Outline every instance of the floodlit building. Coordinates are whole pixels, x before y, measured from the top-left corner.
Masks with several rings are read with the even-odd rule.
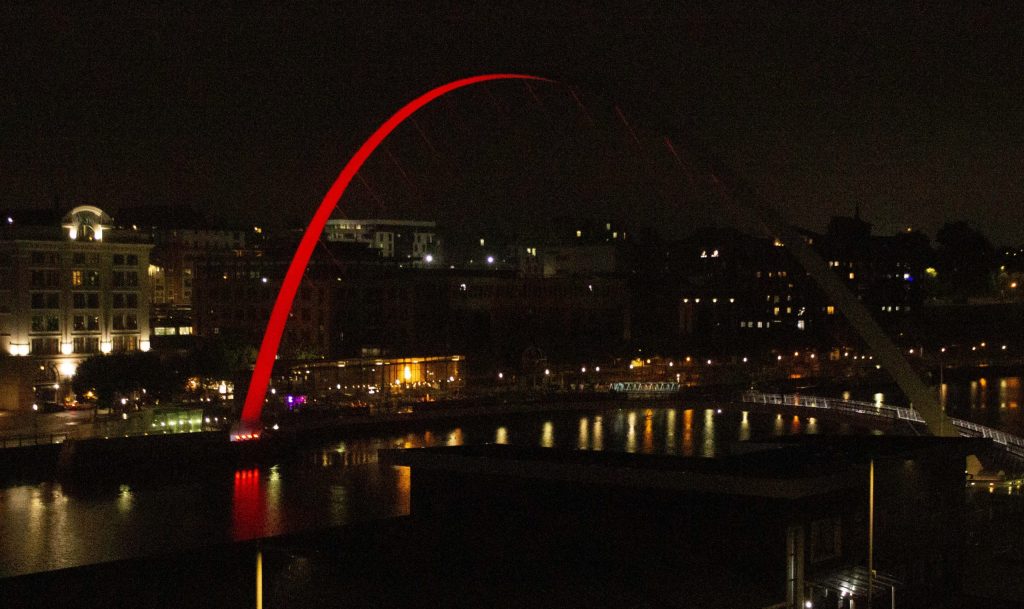
[[[440,241],[438,237],[436,222],[426,221],[384,219],[329,219],[322,235],[327,241],[334,242],[360,243],[380,251],[381,257],[387,259],[409,260],[425,264],[440,262]]]
[[[0,353],[5,354],[0,384],[0,409],[25,409],[35,402],[72,400],[70,381],[81,361],[93,355],[118,352],[145,351],[150,348],[148,271],[151,241],[147,233],[113,228],[113,220],[97,206],[81,205],[66,214],[59,225],[37,225],[8,217],[0,229]]]

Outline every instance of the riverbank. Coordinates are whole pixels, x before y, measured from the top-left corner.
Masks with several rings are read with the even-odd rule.
[[[0,480],[87,479],[121,478],[126,479],[143,479],[148,476],[175,477],[193,475],[203,470],[261,464],[295,452],[303,447],[336,437],[371,434],[387,431],[399,433],[431,423],[501,416],[532,415],[554,412],[588,411],[637,405],[636,401],[605,395],[596,395],[585,399],[566,401],[547,400],[521,403],[485,403],[463,402],[425,409],[388,411],[355,415],[324,417],[297,415],[282,420],[277,429],[269,428],[259,442],[229,442],[227,431],[140,434],[124,436],[94,437],[34,445],[12,446],[0,449]],[[679,396],[667,396],[664,400],[679,400]]]

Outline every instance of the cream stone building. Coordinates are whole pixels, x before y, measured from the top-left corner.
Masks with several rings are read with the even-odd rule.
[[[75,398],[69,384],[79,364],[86,358],[99,354],[148,350],[150,346],[148,273],[151,237],[144,232],[114,229],[112,219],[97,207],[82,204],[65,215],[60,225],[42,226],[0,217],[0,409],[28,409],[36,402],[68,403]]]

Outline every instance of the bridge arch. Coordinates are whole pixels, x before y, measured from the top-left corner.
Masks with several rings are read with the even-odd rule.
[[[456,90],[476,84],[497,80],[550,80],[538,76],[510,73],[495,73],[460,79],[435,88],[409,102],[390,117],[366,140],[349,160],[327,192],[305,231],[287,271],[269,318],[246,395],[240,420],[231,433],[231,440],[249,440],[260,436],[260,418],[271,373],[297,290],[316,245],[328,220],[351,181],[376,148],[405,120],[434,100]]]
[[[286,323],[298,288],[314,249],[330,216],[350,183],[364,163],[384,139],[405,120],[432,101],[458,89],[487,81],[512,79],[550,81],[546,78],[516,73],[495,73],[465,78],[434,88],[406,104],[381,125],[360,147],[347,163],[326,194],[305,231],[287,272],[271,313],[256,361],[239,422],[232,431],[231,440],[246,440],[258,438],[260,434],[260,418],[271,373]],[[757,209],[740,203],[733,198],[713,173],[710,186],[721,195],[722,202],[789,247],[794,257],[836,305],[878,357],[881,366],[889,372],[923,417],[930,431],[936,435],[951,435],[955,433],[947,417],[935,398],[864,306],[826,266],[822,258],[814,252],[777,212],[769,206]]]

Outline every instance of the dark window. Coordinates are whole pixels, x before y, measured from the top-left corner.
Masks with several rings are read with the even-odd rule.
[[[112,337],[112,348],[114,352],[134,351],[138,349],[138,336],[127,336],[121,335]]]
[[[73,347],[75,353],[95,353],[99,351],[99,337],[95,336],[78,336],[73,338]]]
[[[31,270],[31,287],[36,288],[52,288],[60,286],[60,275],[58,271],[50,270]]]
[[[56,309],[60,308],[60,294],[56,292],[39,292],[31,294],[31,309]]]
[[[99,309],[99,294],[95,292],[75,292],[73,295],[73,308],[78,309]]]
[[[99,317],[94,315],[75,315],[73,318],[73,325],[72,327],[73,331],[95,331],[99,329]]]
[[[114,287],[138,287],[138,273],[135,271],[117,271],[112,274]]]
[[[34,355],[56,355],[59,351],[59,339],[55,337],[48,337],[44,338],[31,338],[31,353]]]
[[[126,308],[133,309],[138,307],[138,293],[115,293],[113,296],[113,309],[124,309]]]

